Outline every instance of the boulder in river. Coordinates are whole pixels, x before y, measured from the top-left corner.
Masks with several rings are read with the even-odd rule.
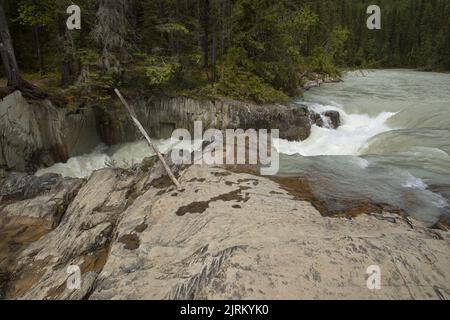
[[[329,110],[322,113],[316,113],[314,112],[310,114],[311,123],[323,128],[324,127],[331,129],[337,129],[341,126],[341,122],[340,113],[337,111],[333,110]]]
[[[329,110],[331,111],[325,111],[323,115],[329,119],[329,124],[332,129],[336,129],[340,127],[341,123],[340,113],[339,112],[334,110]]]

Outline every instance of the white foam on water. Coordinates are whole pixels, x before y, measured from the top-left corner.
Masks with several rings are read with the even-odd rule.
[[[448,161],[450,158],[449,154],[443,150],[439,149],[440,148],[424,147],[412,147],[407,151],[401,152],[400,154],[413,157],[417,157],[425,155],[432,157],[439,158],[441,158]]]
[[[402,187],[410,189],[415,189],[423,191],[428,197],[435,206],[439,208],[445,208],[449,207],[449,204],[447,200],[441,195],[430,190],[428,190],[429,186],[421,179],[414,176],[408,172],[407,171],[407,176],[408,176],[406,180],[402,185]]]
[[[360,168],[365,169],[369,167],[370,166],[370,162],[367,160],[363,158],[357,157],[355,157],[353,158],[356,163],[357,163]]]
[[[402,187],[407,188],[423,190],[425,190],[429,187],[428,186],[422,179],[415,177],[408,173],[409,177],[408,178],[402,185]]]
[[[436,207],[441,208],[448,208],[449,206],[449,202],[441,195],[436,193],[432,193],[432,196],[430,196],[432,202]],[[430,191],[429,191],[430,193],[432,192]]]
[[[92,153],[80,156],[70,158],[67,163],[58,163],[48,168],[43,169],[39,170],[34,174],[37,176],[41,176],[48,173],[53,173],[60,174],[65,177],[69,177],[80,178],[88,177],[92,172],[104,168],[111,161],[110,157],[106,154],[107,146],[101,145],[96,148]]]
[[[146,157],[150,157],[156,155],[148,145],[146,141],[139,141],[132,143],[126,143],[110,147],[103,145],[97,147],[92,153],[80,156],[70,158],[67,163],[59,163],[47,168],[37,171],[35,175],[40,176],[47,173],[53,173],[60,174],[64,177],[83,178],[87,178],[95,171],[108,167],[130,168],[134,165],[141,163]],[[176,139],[167,139],[165,140],[153,140],[154,143],[162,154],[165,154],[176,146],[181,149],[192,151],[202,143],[195,140],[193,144],[189,141],[180,141]]]
[[[328,128],[321,128],[313,124],[310,137],[304,141],[289,141],[282,139],[279,140],[279,152],[284,154],[291,155],[313,156],[352,155],[356,156],[360,155],[360,151],[367,143],[371,138],[385,132],[392,130],[386,123],[388,119],[395,115],[395,113],[389,112],[383,112],[374,118],[364,114],[348,114],[341,108],[334,106],[327,106],[316,104],[310,104],[310,109],[318,113],[330,110],[335,110],[340,112],[342,125],[336,130]]]

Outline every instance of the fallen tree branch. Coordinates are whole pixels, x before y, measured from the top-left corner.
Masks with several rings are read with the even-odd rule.
[[[156,147],[151,140],[148,134],[142,125],[137,118],[137,116],[134,110],[128,103],[122,95],[118,89],[114,89],[115,92],[128,111],[132,120],[141,133],[145,138],[150,146],[158,157],[171,180],[177,188],[178,190],[182,189],[180,184],[171,170],[167,164],[163,156]]]

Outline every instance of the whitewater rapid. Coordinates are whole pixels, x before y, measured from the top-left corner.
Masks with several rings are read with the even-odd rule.
[[[422,220],[432,226],[442,214],[450,215],[450,74],[416,72],[409,70],[378,70],[376,71],[352,72],[346,75],[343,83],[326,85],[316,88],[305,94],[305,103],[315,111],[337,110],[341,113],[342,126],[337,130],[313,127],[311,136],[304,142],[279,141],[282,155],[281,175],[300,175],[311,183],[314,195],[332,206],[356,200],[389,205],[403,210],[408,214]]]
[[[279,139],[278,144],[278,152],[286,155],[317,156],[358,155],[367,146],[370,139],[382,133],[392,130],[386,123],[388,119],[396,114],[392,112],[384,112],[374,117],[364,114],[348,114],[340,107],[336,105],[323,105],[315,103],[301,102],[313,111],[320,114],[326,111],[334,110],[339,112],[341,117],[341,125],[337,130],[325,127],[312,126],[310,137],[304,141],[290,141]],[[36,171],[38,176],[48,173],[57,173],[66,177],[87,178],[94,171],[109,167],[118,167],[128,169],[140,163],[146,158],[154,155],[153,151],[144,140],[136,142],[122,144],[111,147],[100,145],[90,153],[69,159],[67,163],[59,163],[47,168]],[[175,139],[164,139],[153,141],[159,150],[164,154],[170,151],[175,145],[180,146],[180,142]],[[357,162],[365,166],[367,161],[361,158]],[[185,145],[186,150],[194,147]]]
[[[70,158],[67,163],[59,163],[47,168],[39,170],[35,173],[38,177],[47,173],[53,173],[60,174],[65,177],[82,178],[88,178],[94,171],[110,167],[115,167],[127,169],[131,168],[135,165],[140,164],[146,157],[150,157],[156,155],[148,145],[146,141],[142,140],[137,142],[122,144],[111,147],[104,145],[100,145],[88,154]],[[179,142],[168,138],[167,140],[155,140],[154,143],[163,154],[167,152]]]
[[[383,112],[378,115],[372,117],[366,114],[350,114],[337,105],[323,105],[314,103],[302,102],[312,110],[320,114],[329,110],[339,111],[341,119],[341,125],[337,130],[325,127],[319,127],[313,124],[310,137],[304,141],[290,141],[279,139],[279,152],[287,155],[318,156],[359,155],[363,149],[367,146],[370,139],[382,133],[392,130],[387,124],[387,120],[394,116],[397,113],[389,112]]]

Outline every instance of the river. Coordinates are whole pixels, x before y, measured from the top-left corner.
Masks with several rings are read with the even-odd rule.
[[[303,102],[316,110],[337,110],[341,113],[342,125],[338,130],[314,127],[311,137],[303,142],[293,142],[281,141],[282,163],[282,174],[298,174],[307,178],[311,183],[315,195],[324,201],[367,200],[377,203],[387,204],[403,210],[410,215],[420,219],[432,226],[441,215],[449,212],[450,184],[450,74],[426,73],[407,70],[378,70],[376,71],[350,72],[344,78],[344,82],[336,84],[327,84],[306,93]]]
[[[324,85],[308,91],[299,103],[308,105],[314,111],[337,110],[341,113],[342,126],[337,130],[313,126],[311,137],[302,142],[280,141],[281,163],[280,174],[300,176],[310,184],[314,196],[337,210],[345,208],[346,204],[362,201],[392,206],[433,226],[442,214],[450,214],[450,74],[417,72],[409,70],[367,70],[346,73],[342,83]],[[144,141],[107,148],[101,145],[89,155],[72,158],[65,164],[58,164],[50,168],[39,171],[38,175],[48,172],[60,173],[65,176],[86,177],[93,171],[107,166],[130,167],[149,155],[149,150]],[[168,151],[175,141],[166,140],[157,142],[163,152]]]

